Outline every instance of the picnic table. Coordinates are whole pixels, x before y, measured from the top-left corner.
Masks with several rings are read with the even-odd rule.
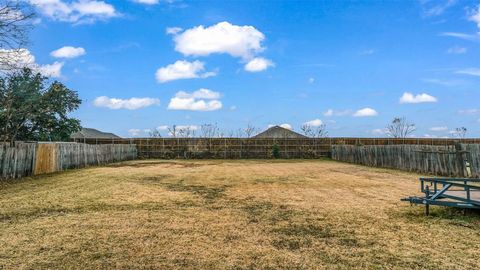
[[[436,205],[468,209],[480,209],[480,179],[466,178],[419,178],[421,191],[424,196],[411,196],[406,198],[402,198],[401,200],[410,202],[412,204],[421,204],[425,205],[425,214],[429,216],[430,205]]]

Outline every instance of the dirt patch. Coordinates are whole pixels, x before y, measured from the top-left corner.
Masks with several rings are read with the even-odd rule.
[[[167,174],[163,174],[165,175],[159,174],[161,175],[149,176],[148,176],[140,178],[139,182],[149,184],[160,184],[167,179],[172,178],[173,178],[173,175]],[[138,181],[133,181],[136,182]]]

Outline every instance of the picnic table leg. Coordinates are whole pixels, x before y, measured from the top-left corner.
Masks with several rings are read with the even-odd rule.
[[[429,216],[429,204],[428,200],[430,196],[429,186],[426,186],[425,191],[426,196],[425,197],[425,215],[428,216]]]

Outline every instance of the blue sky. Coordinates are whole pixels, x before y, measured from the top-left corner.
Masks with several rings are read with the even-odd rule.
[[[262,130],[273,124],[287,124],[298,132],[302,123],[325,124],[330,136],[385,137],[384,128],[393,117],[404,116],[416,125],[415,137],[444,137],[457,127],[467,126],[469,137],[480,137],[480,1],[218,1],[90,0],[30,0],[36,7],[38,13],[28,49],[43,72],[53,76],[78,92],[84,103],[75,114],[85,127],[91,127],[125,136],[147,136],[145,129],[159,128],[166,137],[165,126],[216,123],[226,133],[251,124]]]

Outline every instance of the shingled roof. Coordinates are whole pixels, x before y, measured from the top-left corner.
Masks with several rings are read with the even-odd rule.
[[[279,138],[277,139],[286,138],[306,138],[308,137],[288,129],[281,127],[277,125],[269,128],[266,130],[252,137],[255,138]]]
[[[81,130],[77,132],[72,134],[70,137],[73,139],[93,138],[111,139],[112,138],[120,138],[120,137],[112,133],[103,132],[96,129],[90,128],[82,128]]]

